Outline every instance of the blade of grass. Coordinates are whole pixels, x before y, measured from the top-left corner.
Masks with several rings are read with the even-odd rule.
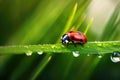
[[[83,70],[85,70],[81,76],[80,77],[82,76],[82,78],[80,79],[84,80],[88,80],[89,78],[89,77],[97,65],[100,60],[97,56],[95,57],[94,55],[94,57],[90,57],[87,63],[87,64],[86,64],[80,68]],[[89,62],[91,64],[88,64]],[[88,66],[90,67],[85,67]],[[93,60],[91,59],[93,58]],[[91,63],[92,61],[92,65]],[[87,68],[87,69],[86,70],[86,68]],[[81,70],[81,72],[82,72],[82,71]]]
[[[111,33],[113,33],[113,30],[118,27],[114,26],[114,25],[116,22],[117,18],[119,15],[120,9],[119,11],[120,7],[120,3],[118,3],[118,4],[115,8],[115,9],[107,23],[105,28],[101,37],[102,40],[107,40],[111,37]]]
[[[84,13],[88,7],[90,3],[92,0],[85,0],[87,1],[83,1],[82,6],[81,5],[78,9],[78,13],[77,11],[74,22],[78,21],[82,14],[84,14]],[[81,2],[81,1],[80,0],[80,2]]]
[[[86,17],[86,15],[83,15],[79,20],[78,24],[76,25],[75,30],[79,30],[77,29],[80,28],[81,24],[85,21]]]
[[[38,65],[36,70],[39,70],[36,72],[35,70],[35,73],[30,80],[36,80],[37,76],[40,75],[41,72],[49,62],[50,61],[52,56],[50,55],[52,54],[47,54],[39,65]]]
[[[112,34],[110,38],[110,40],[116,39],[115,38],[115,36],[119,36],[119,33],[118,35],[116,34],[120,32],[119,28],[120,30],[120,17],[119,20],[113,25],[114,27]]]
[[[0,54],[26,54],[24,53],[28,52],[28,50],[34,52],[38,52],[40,51],[45,52],[49,54],[49,52],[54,53],[52,54],[61,53],[72,53],[74,51],[80,51],[82,53],[89,53],[93,54],[104,53],[110,53],[114,51],[120,51],[120,41],[106,41],[98,42],[100,41],[96,42],[98,41],[94,42],[89,42],[83,46],[80,46],[74,47],[71,43],[69,47],[64,46],[60,44],[52,44],[38,45],[23,45],[19,46],[21,45],[17,46],[18,45],[14,46],[1,46],[0,49]],[[26,47],[25,46],[29,47],[26,49]]]
[[[72,27],[73,20],[75,16],[77,9],[78,5],[77,2],[74,6],[73,10],[65,26],[65,28],[63,32],[63,34],[69,30],[70,30],[70,27]]]
[[[85,36],[88,31],[93,22],[94,18],[91,18],[90,21],[85,30],[84,32]]]
[[[9,79],[10,80],[18,80],[21,76],[22,74],[26,72],[26,70],[30,69],[29,68],[28,66],[30,66],[30,64],[34,64],[33,63],[36,59],[36,57],[30,58],[28,60],[28,57],[27,59],[25,55],[22,60],[15,69],[16,70],[12,71],[12,74],[14,74],[14,75],[11,75]],[[20,66],[24,64],[24,67]],[[14,76],[16,73],[17,75],[18,76]]]

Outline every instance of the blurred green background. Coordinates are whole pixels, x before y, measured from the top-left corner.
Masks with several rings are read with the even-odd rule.
[[[64,0],[57,1],[59,0],[55,0],[49,1],[51,0],[0,0],[0,46],[11,45],[37,44],[51,44],[60,43],[60,38],[66,28],[66,27],[70,27],[70,29],[75,29],[75,27],[79,28],[77,30],[84,32],[89,22],[93,16],[94,20],[90,29],[88,30],[87,35],[89,41],[97,41],[120,40],[120,7],[119,2],[120,0],[66,0],[68,1]],[[31,79],[33,75],[37,73],[36,71],[40,69],[42,69],[38,76],[37,75],[36,80],[120,80],[120,63],[113,63],[110,59],[110,54],[105,55],[100,59],[98,58],[97,53],[94,55],[86,56],[88,55],[82,55],[82,54],[78,57],[73,57],[72,53],[70,54],[54,54],[48,64],[42,68],[42,63],[46,63],[47,62],[43,59],[47,56],[47,53],[42,54],[44,55],[39,55],[36,53],[31,56],[26,56],[25,54],[19,55],[12,55],[12,52],[11,55],[0,55],[0,80],[29,80]],[[69,25],[70,26],[65,26],[67,25],[73,11],[74,6],[77,2],[78,5],[77,10],[73,19]]]

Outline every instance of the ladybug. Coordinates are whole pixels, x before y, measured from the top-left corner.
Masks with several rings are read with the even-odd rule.
[[[82,45],[86,43],[87,42],[87,38],[82,32],[78,31],[69,31],[69,32],[63,35],[61,41],[62,39],[62,44],[69,44],[67,43],[72,42],[73,44],[77,43]]]

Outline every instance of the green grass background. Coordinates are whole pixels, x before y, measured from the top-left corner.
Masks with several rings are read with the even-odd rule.
[[[51,44],[60,43],[60,38],[62,34],[70,30],[71,29],[76,29],[83,32],[85,31],[86,27],[89,23],[89,20],[87,23],[87,16],[86,14],[88,9],[91,2],[91,0],[59,0],[61,1],[55,0],[51,0],[53,1],[47,0],[0,0],[0,45],[2,46],[6,45],[10,45],[43,44]],[[96,56],[98,55],[90,55],[89,57],[86,55],[80,55],[80,56],[76,58],[71,54],[50,54],[45,53],[41,56],[36,53],[29,57],[24,54],[18,55],[0,55],[0,80],[28,80],[32,79],[39,80],[119,80],[120,78],[120,63],[112,63],[109,58],[111,58],[109,54],[104,55],[101,60]],[[103,35],[98,35],[94,33],[91,29],[89,29],[86,35],[87,35],[89,41],[96,41],[94,40],[105,41],[112,40],[116,41],[120,39],[120,5],[118,4],[109,19],[106,23],[105,28],[102,34]],[[98,40],[97,36],[101,36]],[[75,7],[76,2],[77,3],[77,7]]]

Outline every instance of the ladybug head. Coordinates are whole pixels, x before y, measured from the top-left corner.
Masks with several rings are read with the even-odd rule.
[[[120,57],[120,52],[118,51],[114,51],[112,55],[114,57]]]
[[[66,34],[65,33],[62,37],[62,42],[63,44],[67,44],[69,41],[69,36]]]

